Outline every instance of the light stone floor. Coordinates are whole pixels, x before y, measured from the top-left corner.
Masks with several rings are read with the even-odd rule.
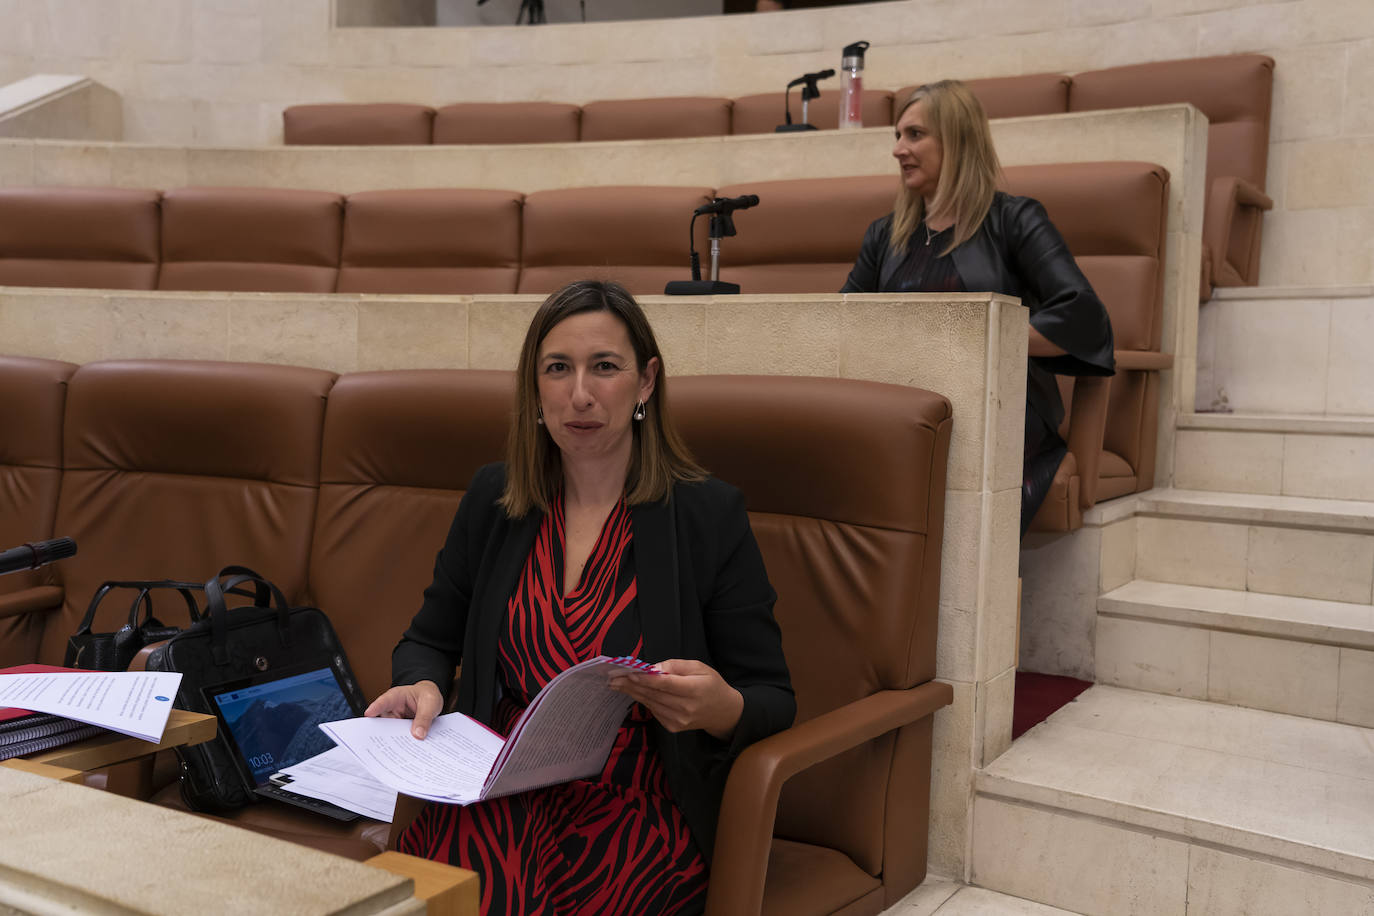
[[[980,888],[968,886],[937,876],[930,876],[921,886],[884,912],[883,916],[1075,916],[1069,911]]]

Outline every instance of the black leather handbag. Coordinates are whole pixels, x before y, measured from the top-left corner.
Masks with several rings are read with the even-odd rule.
[[[69,638],[64,661],[66,667],[105,671],[124,671],[137,653],[148,645],[175,636],[183,628],[164,623],[154,615],[154,596],[179,593],[185,604],[191,626],[201,618],[196,594],[203,589],[203,584],[168,580],[149,581],[106,581],[97,589],[76,632]],[[101,601],[115,590],[136,590],[126,624],[116,631],[108,633],[91,633],[93,622]]]
[[[278,587],[245,567],[228,566],[204,585],[206,604],[202,619],[150,653],[146,669],[182,673],[175,707],[197,712],[215,714],[202,690],[276,670],[306,667],[335,667],[347,695],[358,709],[363,706],[362,694],[336,634],[326,615],[316,607],[289,607]],[[235,751],[222,729],[212,742],[176,749],[181,765],[181,793],[188,806],[197,811],[221,812],[235,809],[256,801],[235,761]],[[244,585],[253,587],[253,605],[227,608],[224,594]]]

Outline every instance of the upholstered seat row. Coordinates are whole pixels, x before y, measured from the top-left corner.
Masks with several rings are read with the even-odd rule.
[[[390,651],[417,608],[459,500],[477,467],[501,458],[513,393],[512,373],[461,370],[335,374],[296,367],[181,361],[71,364],[0,356],[0,545],[62,535],[78,541],[77,556],[36,572],[0,577],[0,665],[37,661],[61,664],[64,645],[97,586],[106,579],[207,578],[227,563],[248,565],[279,583],[293,602],[313,602],[329,613],[366,695],[375,696],[389,685]],[[799,753],[823,761],[788,781],[777,810],[778,841],[766,876],[777,912],[828,912],[856,900],[874,914],[906,894],[925,874],[932,713],[952,696],[947,686],[931,683],[935,670],[947,456],[953,419],[947,399],[920,389],[838,379],[706,376],[672,378],[672,409],[691,449],[708,469],[742,489],[778,598],[776,611],[807,737],[794,732],[772,746],[784,764]],[[711,883],[730,911],[763,893],[765,864],[774,822],[726,805]],[[237,821],[358,858],[377,852],[366,833],[283,806],[263,804]],[[871,741],[835,739],[872,712],[877,700],[891,723]],[[128,610],[102,606],[96,631],[116,629]],[[755,804],[767,786],[735,785],[734,793]],[[807,908],[783,905],[808,888]]]
[[[760,206],[736,214],[737,236],[724,240],[721,277],[753,293],[819,293],[841,288],[869,222],[891,208],[895,182],[891,176],[761,182],[722,188],[581,188],[530,193],[453,189],[365,192],[344,197],[323,192],[249,189],[180,189],[165,193],[103,189],[0,189],[0,285],[104,286],[117,288],[392,293],[547,293],[572,280],[593,276],[617,279],[637,294],[661,292],[666,282],[688,277],[684,233],[693,209],[714,195],[759,194]],[[1160,350],[1168,174],[1145,162],[1009,167],[1007,188],[1042,201],[1110,312],[1119,351],[1148,352]],[[1102,498],[1148,489],[1153,480],[1157,372],[1123,372],[1104,390],[1069,413],[1064,431],[1072,449],[1036,522],[1038,529],[1068,530],[1081,525],[1081,511]],[[705,220],[697,220],[697,249],[705,250]],[[1065,379],[1066,405],[1073,395]]]
[[[1212,287],[1252,285],[1258,282],[1261,216],[1273,203],[1265,193],[1274,60],[1263,55],[1232,55],[1125,66],[1074,74],[1038,74],[968,81],[991,118],[1001,118],[1190,102],[1210,119],[1201,299],[1210,298]],[[285,111],[285,139],[288,144],[532,143],[558,141],[646,139],[768,132],[783,121],[782,94],[774,92],[732,99],[695,97],[600,101],[580,106],[547,102],[467,103],[435,109],[420,105],[386,104],[301,105]],[[868,127],[892,124],[894,104],[900,106],[914,86],[896,90],[864,90],[863,121]],[[810,107],[810,123],[825,129],[837,126],[838,92],[824,92]],[[799,121],[801,111],[794,92],[791,113]]]

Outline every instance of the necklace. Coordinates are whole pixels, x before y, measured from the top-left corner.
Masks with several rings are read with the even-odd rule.
[[[923,224],[926,232],[926,239],[925,246],[930,248],[934,235],[939,233],[933,233],[928,225]]]

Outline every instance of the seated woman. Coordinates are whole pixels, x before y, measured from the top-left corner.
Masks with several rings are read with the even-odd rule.
[[[611,684],[636,700],[600,776],[461,807],[430,804],[402,836],[399,849],[480,872],[483,914],[635,914],[700,912],[720,801],[730,762],[745,746],[791,725],[796,707],[772,609],[775,599],[739,492],[695,465],[668,417],[663,360],[644,312],[618,284],[583,281],[551,294],[533,318],[521,350],[507,462],[480,469],[462,500],[420,609],[393,654],[394,686],[371,704],[366,714],[415,718],[411,732],[421,739],[444,703],[456,664],[462,663],[456,708],[504,733],[544,684],[570,665],[600,654],[636,656],[657,663],[659,674],[628,674]]]
[[[868,226],[859,256],[841,292],[944,292],[991,291],[1019,297],[1029,309],[1029,353],[1021,523],[1022,536],[1048,492],[1067,447],[1057,431],[1065,412],[1054,375],[1114,375],[1113,335],[1107,312],[1039,202],[995,190],[1000,171],[987,117],[975,96],[962,83],[947,80],[916,88],[898,111],[894,155],[901,169],[901,186],[893,212]]]

